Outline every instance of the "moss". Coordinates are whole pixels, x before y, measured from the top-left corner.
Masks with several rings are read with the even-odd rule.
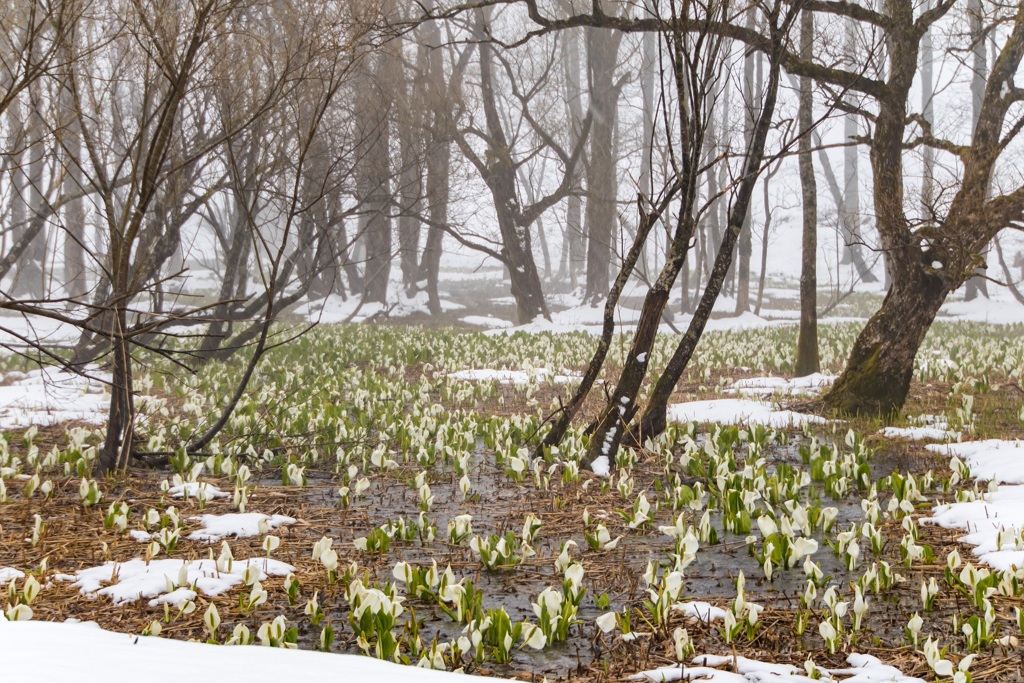
[[[849,365],[823,400],[826,407],[839,414],[854,416],[862,415],[883,416],[898,415],[906,399],[909,386],[884,368],[881,359],[884,345],[880,342],[874,344],[869,352],[856,353]]]

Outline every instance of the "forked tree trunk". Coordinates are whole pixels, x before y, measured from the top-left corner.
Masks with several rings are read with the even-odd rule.
[[[647,438],[654,438],[666,428],[668,402],[678,382],[692,357],[716,302],[723,289],[731,268],[740,232],[749,210],[754,190],[762,169],[768,133],[773,119],[777,100],[780,71],[777,54],[771,54],[762,107],[755,120],[750,141],[745,151],[742,172],[729,212],[722,241],[702,297],[684,335],[655,385],[639,424],[630,424],[628,434],[620,434],[605,448],[611,454],[625,435],[631,445],[640,445]],[[784,30],[773,28],[771,32],[773,41],[779,41]],[[595,445],[593,439],[587,455],[589,464],[592,460]]]

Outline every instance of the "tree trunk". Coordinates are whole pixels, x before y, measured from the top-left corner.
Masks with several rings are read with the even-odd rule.
[[[427,293],[429,310],[434,316],[441,313],[438,289],[439,270],[445,230],[448,224],[449,182],[452,136],[451,108],[454,103],[450,101],[458,88],[457,74],[453,73],[451,86],[445,84],[442,42],[439,25],[435,19],[425,23],[426,31],[423,40],[426,46],[424,62],[426,84],[426,98],[429,103],[429,117],[430,125],[425,155],[425,194],[429,224],[419,267],[419,278]],[[428,10],[434,3],[428,3]]]
[[[130,355],[130,341],[123,335],[127,327],[127,307],[122,296],[115,297],[116,302],[113,313],[110,335],[113,357],[112,379],[110,387],[111,399],[105,439],[103,448],[99,455],[98,466],[99,474],[105,474],[122,469],[127,466],[132,446],[134,421],[132,361]]]
[[[918,267],[896,271],[893,283],[880,308],[872,317],[855,342],[845,369],[829,392],[823,399],[826,406],[841,413],[853,415],[861,414],[884,415],[898,414],[906,399],[912,378],[916,354],[939,309],[950,291],[942,278],[928,274]]]
[[[418,262],[421,227],[420,214],[422,209],[423,181],[423,110],[426,100],[423,79],[416,76],[426,70],[426,47],[421,40],[417,50],[417,63],[411,66],[412,78],[407,78],[400,58],[394,58],[394,87],[400,87],[405,106],[396,108],[395,123],[399,140],[399,152],[401,163],[397,192],[398,200],[398,223],[399,257],[403,286],[408,296],[414,295],[418,288]],[[396,51],[400,56],[402,49],[402,40],[396,39]],[[420,26],[420,31],[429,36],[431,29]]]
[[[590,103],[593,122],[590,134],[590,162],[587,172],[588,199],[586,209],[587,231],[587,279],[585,297],[592,302],[603,299],[609,290],[609,269],[612,258],[612,246],[616,214],[617,189],[613,139],[619,90],[614,80],[619,45],[621,41],[621,33],[604,29],[588,29],[588,61],[591,88]]]
[[[85,215],[84,198],[80,196],[84,191],[84,173],[78,162],[82,155],[82,147],[79,128],[80,124],[74,111],[71,93],[66,87],[61,89],[61,103],[65,129],[64,146],[64,171],[63,192],[66,197],[74,196],[77,198],[67,200],[64,209],[63,222],[64,226],[63,257],[64,272],[63,277],[65,296],[72,300],[78,300],[85,295],[87,288],[85,277]],[[69,301],[66,306],[70,309],[76,305],[74,301]]]
[[[753,127],[750,143],[746,148],[742,172],[730,208],[723,238],[701,299],[684,335],[655,385],[639,424],[633,424],[628,434],[629,443],[636,445],[663,432],[666,426],[668,402],[689,362],[727,279],[744,219],[748,215],[754,190],[761,173],[768,133],[774,118],[781,69],[777,56],[771,55],[762,106]],[[781,40],[779,29],[771,28],[772,41]],[[617,447],[619,441],[614,439],[610,446]],[[588,458],[595,445],[592,440]]]
[[[735,314],[739,315],[750,311],[750,274],[752,250],[752,218],[748,209],[739,238],[738,251],[736,301]],[[760,59],[760,54],[749,49],[744,56],[743,78],[744,124],[744,146],[748,148],[753,129],[756,106],[756,101],[760,99],[761,93],[755,91],[754,75],[755,59]],[[753,6],[746,11],[746,28],[752,32],[755,28],[755,11]]]
[[[986,45],[986,31],[981,0],[968,0],[967,9],[972,45],[971,93],[972,99],[972,130],[976,130],[981,113],[988,76],[988,65]],[[977,273],[966,281],[964,295],[965,301],[971,301],[981,296],[988,297],[987,280]],[[979,268],[982,273],[985,269],[984,265]]]
[[[566,112],[573,134],[572,144],[575,145],[579,138],[583,117],[581,98],[581,74],[579,48],[579,29],[569,29],[564,32],[562,43],[562,57],[565,83]],[[583,202],[578,192],[574,191],[567,198],[566,228],[563,244],[563,257],[566,262],[570,284],[574,291],[579,285],[579,277],[585,267],[586,249],[586,239],[583,227],[582,212]],[[573,174],[573,187],[578,190],[582,174],[577,166]]]
[[[384,79],[391,70],[388,62],[395,57],[382,52],[376,56],[373,78],[365,81],[363,104],[361,136],[367,152],[363,159],[362,193],[365,214],[364,239],[366,250],[366,261],[363,280],[363,300],[369,303],[386,303],[392,256],[392,224],[388,209],[391,204],[390,175],[390,141],[389,116],[390,102],[386,90],[390,85]]]
[[[803,209],[802,254],[800,289],[801,314],[797,347],[796,372],[799,376],[809,375],[820,370],[817,330],[817,283],[816,270],[817,248],[817,188],[814,170],[812,150],[813,104],[812,80],[808,77],[801,77],[799,97],[799,172],[801,184]],[[813,50],[814,28],[814,19],[812,11],[804,10],[801,15],[800,49],[803,59],[810,59]]]

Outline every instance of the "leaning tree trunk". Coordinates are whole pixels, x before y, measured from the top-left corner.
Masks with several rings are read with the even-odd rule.
[[[826,407],[845,414],[887,415],[899,412],[907,397],[913,372],[915,357],[931,324],[949,292],[949,282],[920,268],[902,268],[894,274],[893,283],[880,308],[868,322],[855,343],[845,369],[823,400]]]
[[[631,445],[642,444],[644,439],[657,437],[666,427],[668,402],[699,341],[716,302],[723,289],[733,262],[733,256],[744,221],[749,212],[754,190],[762,169],[767,138],[776,107],[780,74],[779,55],[774,51],[770,53],[769,70],[762,106],[753,125],[750,141],[745,151],[742,174],[729,211],[723,238],[705,289],[687,330],[655,385],[639,424],[631,424],[627,435],[620,434],[610,446],[615,449],[625,435]],[[783,31],[771,29],[773,42],[779,41]]]
[[[800,78],[799,95],[799,171],[803,203],[802,257],[800,287],[800,321],[797,348],[796,373],[801,376],[817,372],[820,368],[818,350],[817,319],[817,281],[816,270],[817,248],[817,190],[812,153],[813,101],[812,80],[805,76]],[[804,9],[801,18],[800,50],[804,60],[812,57],[814,25],[813,12]]]
[[[646,248],[649,235],[679,191],[681,186],[678,181],[665,191],[659,203],[651,208],[649,213],[643,209],[644,201],[640,200],[641,210],[636,234],[632,245],[624,258],[617,276],[613,282],[605,302],[601,336],[587,369],[576,391],[568,404],[562,407],[561,414],[543,440],[536,455],[541,457],[543,448],[556,446],[560,443],[574,418],[594,385],[603,366],[612,342],[615,328],[615,312],[622,290],[632,274],[641,255]]]

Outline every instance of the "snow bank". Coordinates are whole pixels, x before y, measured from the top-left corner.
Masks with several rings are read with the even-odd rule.
[[[670,405],[668,409],[668,419],[678,422],[689,422],[731,424],[757,424],[777,428],[796,426],[806,423],[815,424],[824,424],[828,421],[820,416],[799,413],[787,410],[777,410],[771,403],[742,399],[718,399],[683,403]]]
[[[926,446],[927,450],[941,455],[956,456],[963,460],[970,468],[972,476],[979,479],[1011,484],[1024,484],[1024,443],[1017,441],[991,439],[979,441],[940,445],[939,444]]]
[[[921,520],[947,528],[964,530],[969,532],[958,540],[975,547],[973,551],[980,561],[1002,571],[1024,567],[1024,542],[1021,538],[1021,531],[1024,527],[1024,485],[1010,485],[985,494],[981,500],[935,506],[932,517]],[[969,466],[972,476],[981,479],[1011,484],[1021,484],[1024,480],[1024,442],[993,439],[973,442],[926,446],[929,451],[940,454],[959,457]]]
[[[998,570],[1007,571],[1015,567],[1024,567],[1024,546],[1020,539],[1020,533],[1024,526],[1024,486],[1005,486],[994,492],[986,494],[983,500],[935,506],[933,516],[920,520],[925,523],[933,523],[945,528],[965,530],[969,532],[958,540],[975,547],[973,551],[980,561]]]
[[[66,421],[75,420],[98,424],[106,420],[109,408],[109,396],[106,392],[104,382],[109,382],[110,375],[97,372],[94,366],[85,369],[92,377],[84,377],[47,366],[27,373],[15,372],[7,373],[3,380],[9,384],[0,387],[0,430],[33,425],[47,426]]]
[[[0,642],[3,646],[3,679],[23,683],[55,683],[69,681],[80,683],[114,683],[141,680],[151,683],[176,683],[201,671],[201,679],[215,681],[285,681],[297,679],[327,681],[375,681],[379,683],[451,683],[494,680],[398,665],[367,657],[252,646],[219,646],[108,632],[91,623],[11,622],[0,620]]]

